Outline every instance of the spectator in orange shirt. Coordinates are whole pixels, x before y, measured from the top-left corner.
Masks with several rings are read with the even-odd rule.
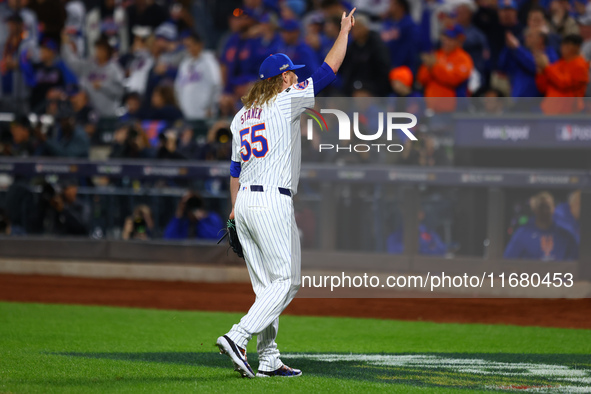
[[[467,83],[473,68],[473,62],[469,55],[462,48],[462,42],[464,38],[464,32],[462,26],[456,25],[443,31],[441,38],[441,49],[433,53],[422,55],[423,64],[419,70],[417,80],[423,85],[427,106],[437,112],[450,112],[456,109],[456,97],[465,97],[467,93]],[[453,98],[455,99],[441,99],[441,97]]]
[[[542,102],[541,107],[545,114],[567,114],[579,111],[583,109],[583,102],[582,98],[585,94],[586,88],[589,81],[589,63],[581,56],[580,51],[582,43],[582,37],[578,35],[567,35],[562,40],[560,48],[561,55],[561,59],[554,63],[550,64],[547,56],[542,53],[538,54],[535,59],[538,71],[536,81],[538,88],[546,97]]]

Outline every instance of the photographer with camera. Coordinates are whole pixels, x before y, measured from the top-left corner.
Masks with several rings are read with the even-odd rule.
[[[115,132],[113,138],[114,143],[113,144],[109,158],[152,158],[156,157],[156,152],[151,146],[147,135],[139,123],[122,122]]]
[[[194,239],[217,239],[221,229],[224,228],[224,222],[216,212],[208,211],[204,208],[204,202],[201,196],[196,192],[188,192],[179,202],[175,216],[168,224],[165,229],[163,238],[171,240]]]
[[[84,204],[77,199],[78,185],[75,179],[62,180],[59,184],[55,185],[47,183],[43,184],[40,203],[38,207],[38,225],[43,228],[43,233],[48,234],[67,236],[88,236],[89,232],[89,224],[90,209]]]
[[[165,160],[184,160],[187,158],[180,153],[179,153],[177,148],[178,146],[178,136],[176,130],[172,129],[166,131],[159,134],[158,138],[159,142],[157,152],[157,158]]]
[[[151,238],[153,234],[154,224],[152,217],[150,208],[147,205],[144,204],[136,206],[132,215],[126,218],[123,229],[122,236],[122,240],[147,240]]]
[[[230,160],[232,151],[232,136],[229,122],[222,120],[217,122],[209,129],[207,137],[207,144],[202,148],[199,159],[210,161],[225,161]]]
[[[0,154],[3,156],[12,156],[23,157],[38,156],[38,142],[33,137],[33,130],[30,121],[26,115],[19,115],[10,125],[10,132],[11,140],[4,142]]]

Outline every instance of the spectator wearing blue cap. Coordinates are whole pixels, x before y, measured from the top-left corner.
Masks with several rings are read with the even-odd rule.
[[[246,92],[250,83],[257,79],[259,60],[257,56],[252,56],[259,50],[258,45],[259,39],[252,36],[252,28],[257,25],[256,13],[250,9],[241,10],[239,9],[235,11],[230,23],[235,31],[227,40],[222,51],[220,60],[222,71],[222,78],[224,82],[224,88],[222,96],[220,100],[220,108],[223,115],[233,115],[237,109],[239,104],[239,100]]]
[[[20,67],[22,71],[26,82],[30,89],[29,103],[32,110],[36,111],[44,101],[48,92],[53,88],[60,88],[64,90],[77,84],[77,79],[72,72],[58,56],[58,43],[48,37],[41,42],[38,59],[34,59],[35,55],[29,51],[21,55],[20,60]]]
[[[346,56],[343,62],[342,68],[343,88],[345,94],[351,94],[355,88],[363,87],[375,96],[382,97],[387,96],[390,92],[390,88],[388,76],[390,69],[390,60],[388,49],[383,42],[378,34],[370,29],[370,19],[365,15],[361,14],[356,17],[356,25],[351,34],[352,40],[348,47]]]
[[[292,59],[293,62],[306,65],[306,67],[294,71],[298,77],[298,79],[303,81],[311,76],[311,75],[319,66],[318,58],[312,49],[301,37],[301,31],[299,22],[297,20],[289,19],[281,21],[280,27],[282,42],[278,49],[278,51],[285,54]]]
[[[410,10],[410,6],[408,0],[393,0],[387,16],[381,28],[381,37],[388,47],[390,56],[390,67],[394,68],[402,66],[407,66],[415,73],[418,67],[418,56],[417,47],[419,40],[419,32],[418,27],[409,14]]]
[[[268,56],[279,51],[282,40],[277,30],[278,26],[276,15],[269,13],[265,13],[258,18],[258,24],[251,29],[253,37],[256,37],[256,42],[253,46],[253,56],[257,58],[259,64]]]
[[[109,43],[104,39],[99,39],[95,44],[95,55],[93,59],[85,59],[78,56],[74,51],[71,45],[69,36],[65,32],[62,36],[62,56],[66,64],[75,74],[81,87],[87,91],[92,105],[99,115],[115,117],[123,94],[123,72],[116,61],[113,58],[113,50]]]
[[[516,0],[499,0],[496,9],[490,6],[480,6],[474,16],[474,24],[486,35],[490,48],[491,53],[490,60],[490,69],[495,70],[497,67],[497,60],[501,51],[505,45],[505,35],[507,31],[514,35],[517,39],[521,40],[522,36],[523,25],[519,23],[518,14],[518,6]]]
[[[202,41],[199,35],[193,33],[184,39],[183,42],[188,51],[188,56],[182,61],[174,84],[176,96],[185,119],[200,119],[217,115],[217,106],[222,90],[221,71],[216,58],[211,52],[204,50]]]
[[[153,94],[156,87],[164,84],[168,85],[172,85],[176,79],[179,65],[186,54],[184,50],[179,44],[178,40],[179,36],[176,26],[171,22],[165,22],[154,31],[155,39],[152,47],[153,65],[148,73],[146,83],[146,87],[144,93],[144,106],[149,106]]]
[[[175,24],[169,21],[158,26],[154,32],[155,40],[154,44],[158,47],[159,57],[158,62],[163,63],[168,67],[177,67],[185,54],[181,45],[179,45],[179,31]],[[183,34],[187,34],[184,31]]]
[[[548,58],[550,63],[554,63],[558,58],[556,51],[552,48],[546,46],[547,36],[542,31],[529,28],[525,31],[524,38],[524,45],[521,45],[515,36],[508,32],[506,34],[506,46],[502,51],[499,57],[498,64],[499,70],[506,74],[509,78],[511,85],[511,97],[541,97],[542,93],[538,89],[536,82],[537,67],[535,60],[536,54],[544,53]]]

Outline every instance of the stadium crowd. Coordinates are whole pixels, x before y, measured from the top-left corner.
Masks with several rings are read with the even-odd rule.
[[[105,142],[98,130],[101,121],[112,120],[109,158],[230,160],[231,138],[228,121],[241,106],[241,98],[258,78],[258,68],[264,57],[277,52],[287,53],[295,63],[307,65],[296,72],[301,82],[319,66],[339,33],[341,14],[357,6],[355,29],[351,33],[347,54],[336,82],[323,94],[336,97],[386,97],[403,100],[411,112],[427,109],[435,113],[454,112],[461,97],[484,97],[483,111],[493,115],[506,112],[504,97],[539,97],[542,105],[534,110],[549,114],[569,114],[585,109],[581,98],[589,95],[591,48],[591,0],[257,0],[0,0],[0,112],[14,114],[9,131],[0,137],[0,155],[88,158],[93,145]],[[89,209],[77,199],[78,182],[64,181],[54,190],[44,190],[35,209],[25,214],[26,225],[15,220],[15,207],[27,203],[26,182],[14,181],[5,205],[7,213],[1,212],[2,228],[14,235],[20,233],[89,234]],[[570,259],[576,254],[571,237],[553,224],[556,217],[552,195],[540,195],[531,201],[531,220],[513,235],[505,257]],[[194,192],[181,198],[174,214],[159,235],[167,239],[214,238],[223,224],[218,214],[204,209],[203,198]],[[397,163],[430,166],[450,165],[450,157],[427,132],[418,144],[408,144]],[[122,239],[146,239],[154,236],[154,224],[149,205],[138,205],[122,225]],[[434,230],[420,224],[421,253],[441,255],[449,250]],[[402,253],[402,233],[400,228],[386,240],[390,253]],[[197,140],[194,123],[206,119],[210,127],[204,139]],[[527,246],[531,232],[542,231],[545,244]],[[550,256],[552,239],[561,247],[560,256]],[[570,228],[576,228],[578,217],[572,213]],[[355,155],[357,162],[370,161],[363,155]],[[419,106],[413,98],[425,97]]]
[[[4,141],[3,155],[42,155],[87,157],[89,144],[98,141],[96,123],[101,118],[118,119],[112,150],[113,157],[176,158],[199,159],[208,155],[202,146],[196,146],[184,120],[230,118],[240,106],[240,98],[256,79],[262,58],[281,51],[306,67],[297,71],[300,80],[307,79],[323,59],[338,34],[341,12],[357,6],[356,23],[339,79],[326,93],[332,96],[376,97],[424,97],[428,108],[440,113],[456,109],[456,97],[548,97],[541,105],[544,113],[569,113],[581,110],[588,88],[591,51],[591,5],[585,0],[427,0],[419,1],[397,0],[266,0],[220,1],[86,0],[5,0],[0,3],[0,99],[2,112],[37,115],[39,120],[54,118],[55,128],[49,135],[20,117],[16,124],[31,133],[30,139],[12,130],[12,141]],[[225,140],[227,135],[210,135],[208,143]],[[209,155],[226,159],[226,155]]]

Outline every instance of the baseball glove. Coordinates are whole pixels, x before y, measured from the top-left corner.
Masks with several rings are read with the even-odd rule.
[[[235,253],[241,258],[244,258],[243,249],[238,237],[235,221],[234,219],[229,219],[227,222],[227,227],[225,233],[222,237],[217,243],[219,244],[222,240],[228,237],[230,246]]]

